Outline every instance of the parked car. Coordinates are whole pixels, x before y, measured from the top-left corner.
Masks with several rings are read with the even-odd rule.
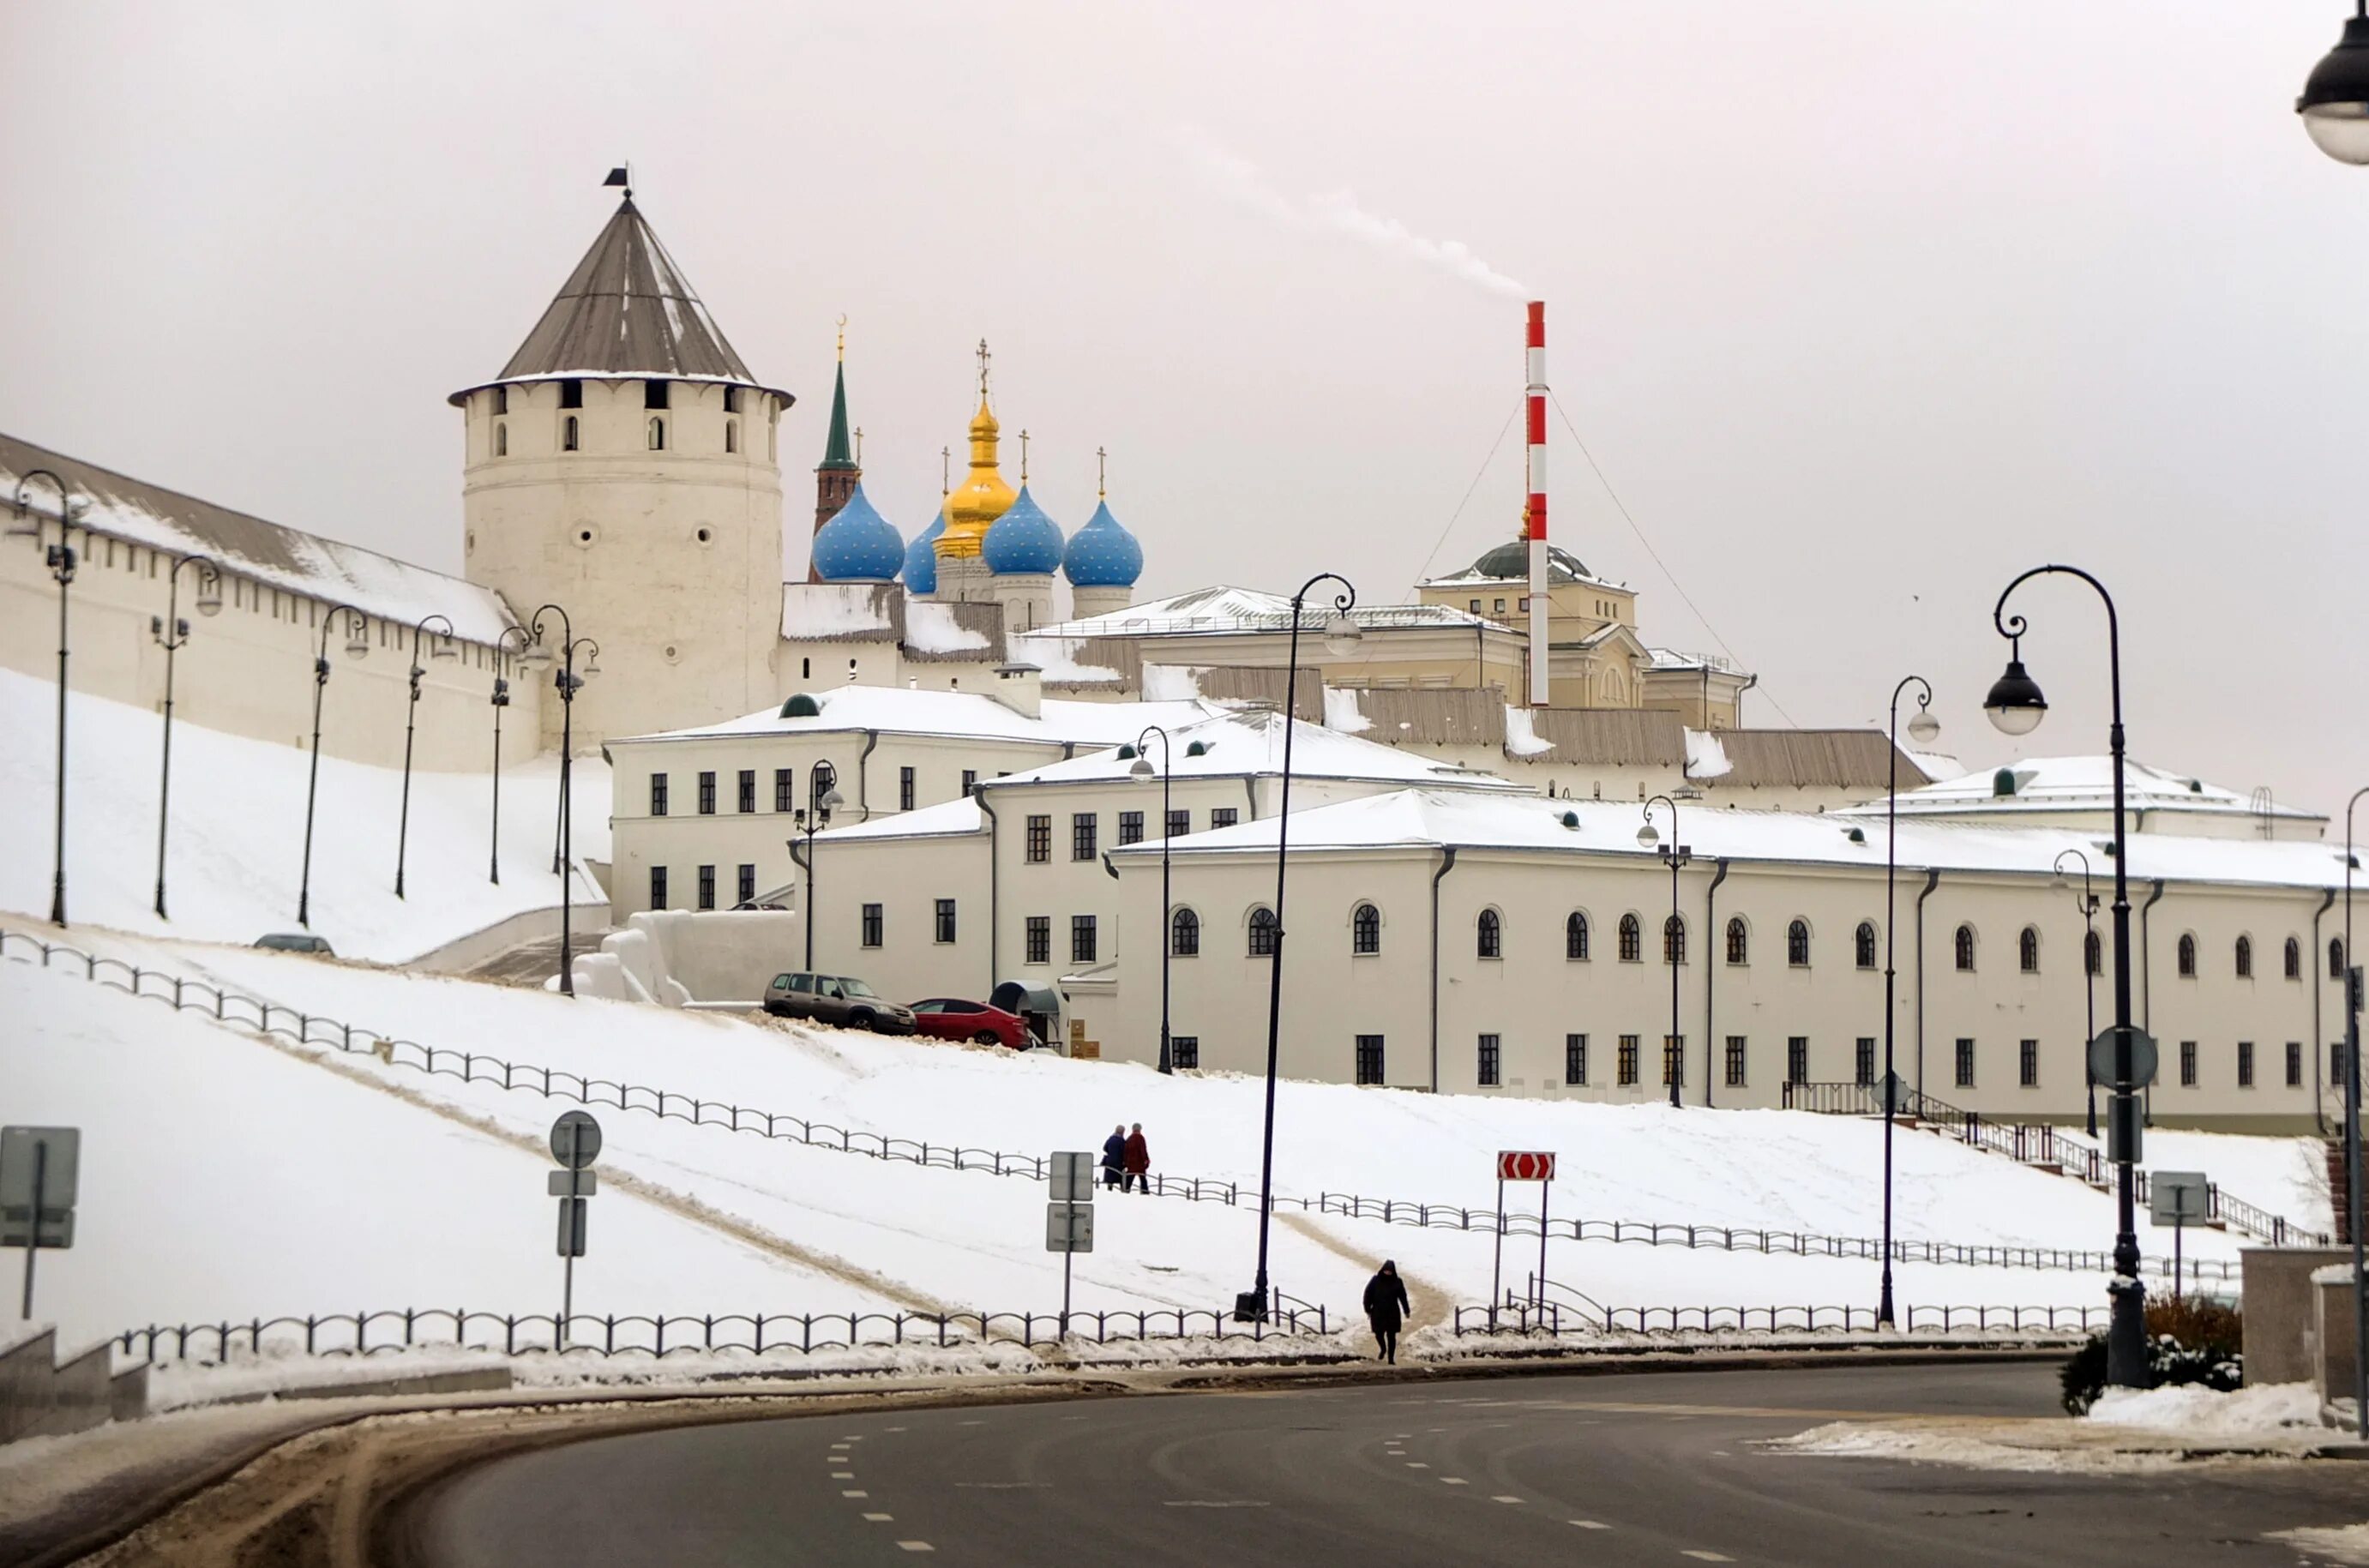
[[[911,1035],[916,1028],[913,1011],[879,997],[864,981],[855,978],[801,972],[777,973],[765,990],[762,1006],[771,1014],[892,1035]]]
[[[1017,1050],[1025,1050],[1038,1043],[1026,1020],[1016,1014],[982,1002],[951,998],[932,998],[910,1004],[919,1034],[945,1039],[1006,1047]]]
[[[331,944],[324,938],[309,933],[273,933],[259,937],[251,944],[257,948],[335,957]]]
[[[765,902],[750,900],[738,903],[732,907],[732,912],[757,911],[785,911],[788,906],[775,902]]]

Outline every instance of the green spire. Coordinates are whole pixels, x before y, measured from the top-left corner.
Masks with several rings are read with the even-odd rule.
[[[852,453],[844,381],[844,367],[842,359],[837,372],[826,451],[819,468],[826,471],[855,471],[859,468]]]

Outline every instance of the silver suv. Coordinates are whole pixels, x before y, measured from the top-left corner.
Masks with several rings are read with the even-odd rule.
[[[861,979],[800,972],[778,973],[768,985],[761,1005],[769,1014],[890,1035],[910,1035],[915,1032],[915,1015],[909,1007],[882,999]]]

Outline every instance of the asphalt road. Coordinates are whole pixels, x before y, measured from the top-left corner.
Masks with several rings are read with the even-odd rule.
[[[2260,1539],[2265,1530],[2369,1519],[2369,1468],[2337,1462],[2183,1471],[2124,1477],[1986,1472],[1860,1459],[1808,1459],[1764,1452],[1756,1443],[1834,1419],[1902,1413],[2045,1415],[2054,1412],[2052,1366],[1991,1365],[1636,1374],[1114,1399],[752,1422],[599,1438],[489,1462],[433,1489],[398,1523],[414,1562],[435,1568],[510,1565],[869,1564],[933,1559],[982,1564],[1329,1565],[1786,1563],[1883,1568],[1894,1564],[2297,1564],[2296,1551]]]

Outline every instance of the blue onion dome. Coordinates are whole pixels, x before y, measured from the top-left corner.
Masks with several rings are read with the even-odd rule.
[[[812,560],[818,576],[825,581],[894,581],[904,563],[904,547],[898,532],[872,506],[859,481],[840,510],[815,534],[811,548]]]
[[[947,525],[946,508],[943,505],[931,523],[907,548],[905,555],[904,581],[910,594],[929,595],[935,591],[936,560],[934,543],[944,532]]]
[[[1011,505],[987,530],[980,553],[991,574],[1052,574],[1062,563],[1065,540],[1058,525],[1037,506],[1024,483]]]
[[[1105,501],[1100,504],[1086,524],[1070,540],[1063,563],[1064,573],[1074,587],[1134,587],[1145,563],[1140,544],[1112,515]]]

